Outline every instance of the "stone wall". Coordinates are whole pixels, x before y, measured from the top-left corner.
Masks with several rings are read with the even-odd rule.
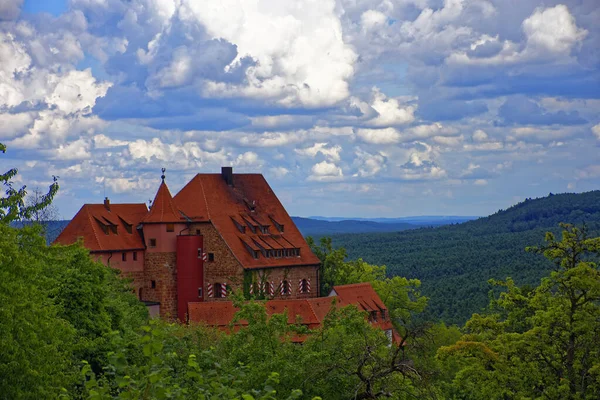
[[[144,284],[142,287],[142,300],[160,302],[160,317],[167,319],[173,319],[177,317],[177,286],[176,253],[146,253],[145,264]],[[152,281],[155,281],[155,288],[152,288]]]
[[[204,253],[214,253],[214,261],[208,261],[204,263],[204,283],[205,287],[203,293],[204,297],[204,301],[225,301],[229,298],[224,298],[208,297],[207,290],[208,284],[221,283],[227,283],[228,287],[239,291],[243,286],[243,268],[213,225],[210,223],[197,223],[192,225],[189,233],[198,233],[203,235]]]
[[[252,271],[253,281],[259,282],[263,281],[274,282],[275,290],[275,294],[274,299],[297,299],[318,297],[318,266],[298,266],[300,267],[277,268],[261,269]],[[277,288],[284,279],[291,283],[291,293],[288,295],[281,295]],[[300,293],[298,290],[298,282],[303,279],[310,280],[311,291],[308,293]]]

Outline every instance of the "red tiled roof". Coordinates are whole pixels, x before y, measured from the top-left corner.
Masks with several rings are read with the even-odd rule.
[[[341,307],[351,304],[357,305],[360,309],[368,311],[374,311],[387,310],[387,308],[381,300],[373,288],[370,283],[359,283],[355,284],[343,285],[333,287],[332,294],[337,296]]]
[[[304,265],[319,265],[319,260],[312,252],[301,234],[269,185],[261,174],[233,174],[233,186],[228,186],[220,174],[198,174],[173,198],[175,206],[189,218],[195,221],[211,221],[241,264],[247,269]],[[247,250],[244,242],[253,248],[276,249],[300,248],[300,257],[265,257],[261,252],[256,260]],[[245,233],[240,232],[233,220],[246,226]],[[260,223],[269,228],[268,235],[260,232]],[[279,232],[272,220],[283,226],[284,232]],[[246,221],[258,229],[255,234],[247,225]]]
[[[334,292],[328,297],[305,299],[283,300],[270,300],[265,303],[267,315],[280,314],[287,310],[289,324],[295,323],[299,320],[301,324],[313,329],[317,328],[322,322],[331,309],[332,303],[336,300],[335,307],[343,307],[349,305],[353,305],[370,313],[374,311],[378,312],[376,322],[371,323],[384,331],[392,330],[392,341],[398,345],[401,341],[400,337],[394,329],[387,312],[387,308],[373,289],[370,283],[361,283],[359,284],[343,285],[334,287]],[[189,321],[194,322],[202,322],[208,325],[222,329],[226,329],[229,325],[238,309],[234,307],[231,301],[223,302],[208,302],[188,303]],[[239,321],[236,326],[247,326],[247,321]],[[386,310],[387,317],[383,319],[381,315],[381,310]],[[297,337],[293,341],[302,341],[306,338]]]
[[[217,302],[202,302],[188,303],[188,308],[189,320],[193,322],[202,322],[214,327],[225,327],[229,325],[238,309],[233,306],[233,302],[229,301],[221,301]]]
[[[85,204],[56,239],[53,243],[66,245],[74,243],[81,237],[83,241],[83,245],[91,251],[99,251],[141,249],[145,247],[141,237],[136,228],[148,211],[144,203],[138,204],[110,204],[109,209],[103,204]],[[113,231],[112,227],[116,227],[116,235]],[[131,234],[127,231],[131,228]]]
[[[157,192],[154,200],[147,215],[142,219],[141,223],[175,223],[180,222],[183,218],[181,214],[174,205],[172,196],[165,182],[163,180]]]

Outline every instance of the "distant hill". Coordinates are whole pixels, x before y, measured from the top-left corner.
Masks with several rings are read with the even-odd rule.
[[[477,218],[478,217],[434,216],[419,216],[415,217],[383,218],[365,219],[367,218],[346,219],[338,217],[312,217],[308,218],[298,217],[292,217],[293,221],[304,236],[311,236],[315,237],[328,236],[336,234],[349,233],[395,232],[423,227],[431,227],[463,222]]]
[[[292,219],[300,231],[305,236],[311,236],[315,237],[326,236],[343,233],[389,232],[392,232],[418,228],[420,226],[407,223],[391,223],[387,224],[369,221],[348,220],[336,221],[329,221],[298,217],[292,217]]]
[[[538,285],[541,277],[547,275],[553,265],[541,256],[524,252],[525,246],[541,245],[546,231],[559,232],[558,222],[578,224],[586,223],[591,235],[600,236],[600,190],[578,194],[559,194],[537,199],[529,199],[492,215],[457,225],[450,225],[434,228],[424,228],[393,233],[369,233],[336,235],[332,237],[334,245],[345,247],[351,259],[361,257],[368,262],[387,266],[389,274],[422,279],[422,293],[430,298],[429,313],[450,323],[462,323],[472,314],[487,306],[490,287],[487,283],[489,278],[503,279],[510,275],[519,284]]]
[[[414,216],[390,218],[363,218],[333,217],[313,216],[307,217],[310,219],[328,221],[332,222],[352,220],[355,221],[370,221],[384,224],[407,223],[420,226],[438,226],[456,223],[460,223],[479,218],[479,216],[447,216],[440,215],[436,216]]]
[[[46,240],[48,244],[52,243],[58,236],[71,220],[58,220],[56,221],[48,221],[41,224],[45,226],[46,236]],[[32,224],[32,222],[26,221],[22,221],[18,222],[15,222],[10,225],[19,228],[27,225]]]

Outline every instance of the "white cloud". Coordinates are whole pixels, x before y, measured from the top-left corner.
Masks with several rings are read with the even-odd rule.
[[[118,140],[112,139],[103,134],[93,136],[94,144],[95,149],[105,149],[113,147],[123,146],[128,144],[128,141]]]
[[[96,177],[95,182],[99,184],[105,184],[111,191],[115,193],[140,192],[148,191],[155,188],[156,184],[156,179],[134,178],[128,178],[122,177],[114,178]]]
[[[364,151],[359,148],[357,148],[355,152],[356,158],[354,161],[354,165],[357,167],[358,171],[354,176],[365,177],[369,177],[374,176],[378,174],[386,168],[386,157],[380,153],[376,154],[372,154]]]
[[[65,145],[60,145],[56,150],[52,151],[53,157],[54,159],[63,160],[85,160],[90,158],[91,154],[89,150],[90,146],[89,142],[83,139],[80,139],[69,143]]]
[[[522,22],[522,29],[526,38],[525,45],[521,46],[509,40],[499,41],[498,36],[494,37],[484,34],[474,41],[471,47],[474,51],[478,46],[493,44],[501,49],[491,57],[471,57],[464,51],[456,51],[446,59],[446,63],[452,65],[468,64],[483,65],[492,65],[511,64],[535,61],[539,62],[557,59],[568,58],[572,49],[579,45],[588,33],[585,29],[578,28],[575,19],[566,6],[561,4],[551,8],[537,8],[534,13]]]
[[[241,96],[273,99],[286,106],[318,107],[336,104],[349,96],[348,80],[353,76],[356,55],[350,46],[344,43],[341,24],[336,12],[334,0],[312,1],[275,1],[265,4],[257,2],[230,0],[216,1],[183,1],[179,16],[184,20],[194,19],[200,22],[212,37],[225,39],[237,46],[238,56],[228,67],[235,68],[244,56],[251,56],[257,63],[246,70],[246,86],[208,80],[205,86],[205,93],[210,96],[220,97]]]
[[[336,162],[340,161],[340,153],[342,149],[341,146],[337,146],[327,147],[329,143],[316,143],[312,146],[307,148],[301,149],[295,149],[294,151],[298,154],[303,156],[314,157],[319,153],[323,155],[330,161]]]
[[[600,139],[600,123],[591,128],[592,132],[596,137],[599,141]]]
[[[385,24],[387,21],[386,15],[379,11],[373,10],[368,10],[363,12],[361,16],[361,23],[363,30],[367,31],[377,26]]]
[[[547,52],[557,54],[564,54],[568,55],[573,47],[587,35],[587,30],[577,28],[575,19],[570,13],[566,5],[560,4],[552,8],[539,8],[528,18],[523,23],[523,30],[527,38],[527,47],[524,52],[536,53],[541,56]]]
[[[150,141],[140,139],[128,144],[128,154],[137,162],[144,159],[146,163],[151,163],[157,161],[161,161],[166,164],[175,166],[179,168],[188,169],[199,168],[207,164],[225,165],[226,163],[234,161],[234,157],[222,149],[215,152],[210,152],[202,150],[197,143],[192,142],[188,142],[181,145],[165,143],[157,138],[155,138]],[[240,162],[247,161],[253,157],[246,154],[245,158],[237,159]]]
[[[437,144],[449,147],[457,147],[461,145],[464,140],[464,135],[459,135],[461,136],[434,136],[431,140]]]
[[[343,173],[341,168],[335,164],[325,161],[313,165],[311,170],[312,174],[308,178],[309,181],[334,181],[338,180],[343,179]]]
[[[234,162],[235,166],[242,167],[248,167],[255,171],[261,168],[263,161],[259,158],[257,153],[252,152],[246,152],[239,155]]]
[[[284,167],[280,166],[278,167],[274,167],[269,170],[270,173],[277,178],[280,179],[286,176],[290,173],[289,169],[288,169]]]
[[[393,128],[385,128],[383,129],[358,129],[357,132],[358,137],[362,139],[363,141],[368,143],[384,145],[385,144],[394,144],[400,142],[401,138],[401,134],[397,130]]]
[[[389,126],[405,124],[413,122],[415,118],[414,115],[415,108],[411,106],[402,107],[397,99],[389,98],[377,88],[373,87],[373,102],[371,106],[379,115],[368,122],[369,125],[380,127],[389,127]]]
[[[472,138],[475,142],[485,142],[488,140],[488,136],[486,132],[480,129],[478,129],[473,133]]]
[[[488,184],[488,181],[485,179],[477,179],[474,181],[474,185],[480,186],[484,186]]]

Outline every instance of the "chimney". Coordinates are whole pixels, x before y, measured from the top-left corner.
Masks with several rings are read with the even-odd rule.
[[[230,186],[233,186],[233,172],[232,167],[222,167],[222,172],[221,172],[223,180]]]
[[[105,196],[104,202],[104,206],[109,212],[110,210],[110,201],[107,196],[106,198]]]

